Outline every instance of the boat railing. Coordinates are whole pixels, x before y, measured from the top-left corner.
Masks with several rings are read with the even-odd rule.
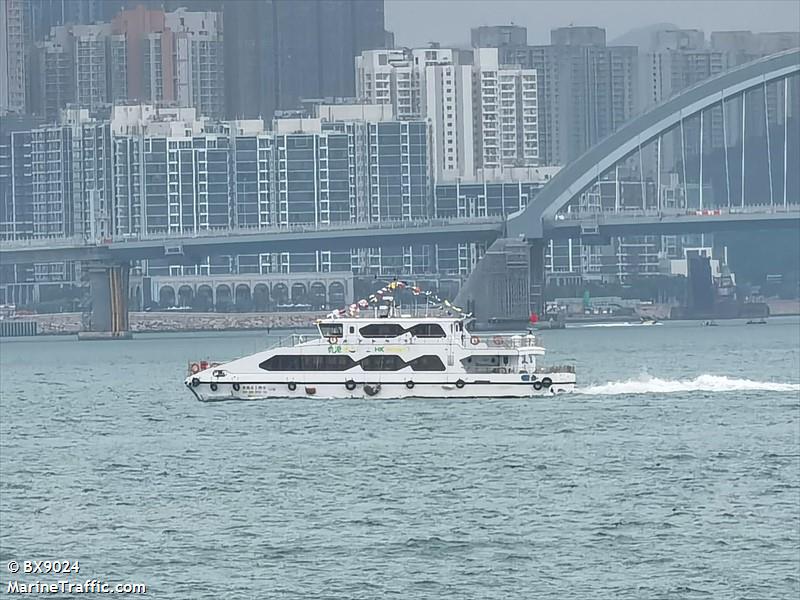
[[[531,346],[535,346],[537,341],[534,335],[508,334],[494,334],[492,335],[472,335],[471,340],[474,344],[483,342],[490,347],[511,349]]]
[[[549,366],[543,366],[535,368],[535,373],[543,373],[541,374],[563,372],[575,373],[575,365],[551,365]]]
[[[298,334],[294,333],[289,335],[281,336],[273,338],[272,342],[268,345],[266,349],[271,350],[280,347],[293,347],[312,340],[319,339],[319,335],[314,333],[312,334]]]

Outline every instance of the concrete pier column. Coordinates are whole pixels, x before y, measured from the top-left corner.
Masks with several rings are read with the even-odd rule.
[[[129,264],[114,264],[92,263],[84,266],[90,283],[91,306],[88,318],[84,320],[84,330],[78,334],[79,339],[86,340],[109,339],[128,339],[132,337],[129,330],[128,313],[128,294]]]
[[[500,239],[495,241],[475,267],[456,297],[456,304],[474,315],[480,323],[497,322],[527,322],[531,309],[531,300],[534,296],[531,286],[531,259],[533,255],[526,240]],[[540,287],[536,297],[542,296]]]
[[[530,288],[529,313],[534,312],[539,316],[543,315],[545,307],[545,258],[546,242],[541,239],[530,241],[530,259],[529,263],[530,273]]]

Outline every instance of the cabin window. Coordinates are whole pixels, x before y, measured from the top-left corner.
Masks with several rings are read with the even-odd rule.
[[[364,371],[396,371],[403,368],[407,365],[399,356],[393,355],[374,355],[365,358],[360,361],[361,366]]]
[[[269,371],[297,371],[301,370],[301,357],[298,355],[276,355],[260,363],[259,368]]]
[[[371,324],[360,328],[359,332],[362,337],[369,338],[389,338],[396,337],[404,333],[405,329],[400,324],[386,323],[382,323],[378,324]]]
[[[414,371],[445,371],[446,369],[441,359],[435,355],[423,355],[412,360],[408,363]]]
[[[334,371],[343,371],[352,368],[356,363],[349,355],[325,355],[323,356],[307,357],[318,359],[314,367],[308,370]]]
[[[258,365],[263,369],[269,371],[343,371],[352,368],[356,363],[349,355],[276,355]]]
[[[322,323],[319,325],[320,331],[323,337],[341,337],[343,333],[343,325],[340,323]]]
[[[422,324],[418,324],[411,327],[410,331],[414,337],[425,338],[443,338],[447,336],[440,325],[433,323],[424,323]]]
[[[350,326],[349,329],[349,333],[352,334],[355,332],[355,328],[352,326]]]

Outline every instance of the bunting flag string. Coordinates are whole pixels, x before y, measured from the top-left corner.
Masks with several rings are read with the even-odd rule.
[[[346,307],[330,312],[326,318],[336,318],[344,316],[356,316],[362,309],[366,309],[373,305],[377,305],[382,301],[384,296],[396,290],[409,289],[414,296],[423,296],[429,305],[437,305],[444,306],[448,312],[452,312],[465,317],[470,317],[471,314],[466,313],[463,309],[440,297],[429,290],[424,290],[417,286],[412,286],[407,282],[395,279],[388,284],[367,297],[360,299]]]

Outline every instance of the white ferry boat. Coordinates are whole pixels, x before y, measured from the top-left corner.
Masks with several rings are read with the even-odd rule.
[[[573,366],[545,367],[538,363],[545,351],[531,332],[521,335],[475,335],[465,330],[465,316],[418,317],[402,313],[387,296],[388,305],[376,307],[370,316],[330,317],[318,322],[318,336],[293,336],[277,347],[229,362],[217,364],[186,377],[185,384],[199,401],[268,399],[273,398],[451,398],[522,398],[550,395],[572,391],[577,380]]]

